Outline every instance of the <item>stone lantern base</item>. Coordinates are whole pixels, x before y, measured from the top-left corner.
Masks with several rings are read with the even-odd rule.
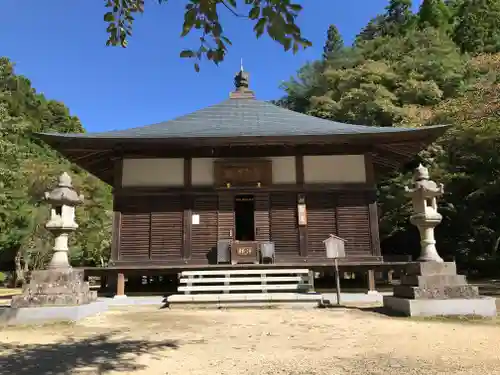
[[[23,293],[12,298],[10,308],[0,309],[0,323],[15,324],[37,323],[58,320],[74,321],[99,312],[105,311],[107,307],[106,302],[97,302],[97,292],[90,290],[88,282],[84,282],[84,270],[70,269],[54,269],[33,271],[29,284],[24,286]]]
[[[26,307],[55,306],[69,306],[87,304],[97,300],[97,292],[90,290],[88,282],[84,282],[84,270],[77,270],[71,269],[54,269],[34,271],[31,276],[29,284],[25,285],[23,289],[23,294],[12,297],[11,307],[15,308]]]
[[[496,299],[479,295],[478,288],[467,283],[465,276],[457,274],[455,262],[416,262],[408,264],[405,274],[401,279],[401,285],[394,286],[394,296],[384,296],[383,301],[384,307],[407,316],[454,316],[469,315],[485,317],[496,317]]]

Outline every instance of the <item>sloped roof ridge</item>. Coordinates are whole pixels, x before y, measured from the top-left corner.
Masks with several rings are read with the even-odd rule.
[[[73,134],[67,133],[58,135],[66,137],[110,138],[129,137],[185,137],[209,136],[210,137],[238,136],[303,135],[342,134],[393,133],[404,132],[422,129],[423,128],[406,128],[359,125],[337,122],[308,115],[290,110],[265,101],[249,98],[231,98],[223,101],[166,121],[148,125],[119,130]]]

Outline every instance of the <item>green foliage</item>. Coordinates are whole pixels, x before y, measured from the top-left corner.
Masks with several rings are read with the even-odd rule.
[[[420,28],[423,29],[430,27],[438,29],[445,29],[448,25],[451,17],[450,10],[442,0],[423,0],[418,13],[417,18],[417,23]]]
[[[413,124],[420,122],[420,118],[413,119],[416,109],[425,110],[426,106],[435,104],[448,97],[455,95],[464,90],[469,74],[465,58],[461,56],[455,45],[445,34],[433,29],[428,29],[421,31],[414,30],[400,37],[381,37],[359,44],[341,63],[335,58],[327,62],[322,73],[318,78],[321,82],[315,85],[320,89],[308,98],[309,106],[303,106],[309,114],[351,123],[372,125],[389,126],[398,123]]]
[[[412,0],[390,0],[389,4],[386,8],[384,35],[382,36],[400,36],[405,34],[412,26],[414,22],[414,16],[411,10],[412,8]]]
[[[323,59],[332,58],[334,54],[338,53],[344,46],[344,42],[340,33],[338,29],[335,25],[330,25],[327,32],[327,38],[323,50]]]
[[[475,54],[485,52],[491,53],[500,52],[500,29],[499,25],[500,15],[500,0],[476,0],[472,1],[464,1],[456,8],[456,16],[455,27],[453,31],[453,38],[462,51],[466,52],[470,52]]]
[[[4,256],[0,256],[3,262],[16,257],[19,278],[24,268],[42,268],[49,259],[53,240],[44,227],[48,214],[48,207],[41,200],[44,192],[54,187],[58,175],[64,171],[69,171],[72,175],[75,186],[86,196],[87,200],[83,207],[76,209],[80,226],[78,233],[72,241],[71,254],[75,265],[86,264],[102,264],[107,261],[109,252],[111,196],[109,187],[95,178],[71,165],[54,151],[30,136],[31,132],[46,131],[69,132],[82,132],[83,128],[78,118],[71,116],[68,109],[60,102],[48,100],[33,89],[28,79],[15,74],[13,64],[6,58],[0,58],[0,156],[0,251]]]
[[[291,48],[294,54],[301,48],[308,48],[312,43],[303,37],[300,29],[295,22],[298,15],[302,9],[301,5],[285,0],[247,0],[243,1],[231,0],[188,0],[185,8],[184,21],[182,27],[181,37],[187,36],[195,29],[200,35],[200,45],[198,49],[181,51],[180,58],[195,58],[195,70],[199,71],[199,61],[204,57],[217,64],[223,61],[231,42],[224,32],[220,19],[220,9],[228,11],[236,17],[251,21],[254,25],[253,29],[258,39],[265,31],[274,40],[281,44],[287,52]],[[131,36],[136,15],[144,12],[145,0],[105,0],[105,5],[108,9],[104,16],[104,20],[108,25],[106,30],[108,34],[107,45],[126,47]],[[157,0],[160,4],[169,2],[167,0]]]
[[[390,0],[389,5],[385,8],[386,12],[373,18],[369,22],[357,36],[355,42],[356,46],[364,41],[372,40],[379,37],[396,36],[403,36],[407,31],[411,30],[415,22],[415,17],[411,11],[412,5],[412,0]]]
[[[385,126],[424,126],[428,124],[446,123],[454,126],[446,135],[418,155],[412,163],[379,181],[378,198],[380,205],[380,230],[384,254],[418,254],[418,233],[408,220],[411,213],[411,203],[404,193],[403,186],[410,183],[412,169],[419,161],[429,166],[434,180],[445,183],[445,195],[439,202],[443,220],[437,228],[436,234],[441,255],[455,257],[465,268],[472,268],[485,261],[498,265],[500,242],[500,214],[494,209],[500,205],[500,116],[500,54],[494,54],[496,35],[484,10],[488,6],[491,13],[495,14],[495,1],[424,1],[418,14],[405,16],[400,28],[387,26],[401,18],[395,16],[389,22],[392,9],[375,18],[362,30],[353,46],[324,60],[310,63],[301,69],[295,78],[282,85],[287,95],[279,103],[294,110],[333,120],[357,124]],[[487,52],[473,58],[461,51],[475,52]],[[467,32],[458,33],[466,24]],[[470,12],[464,20],[465,8]]]

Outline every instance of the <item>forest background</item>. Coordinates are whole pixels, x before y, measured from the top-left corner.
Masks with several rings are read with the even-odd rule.
[[[382,254],[417,255],[419,247],[418,232],[408,222],[412,207],[402,187],[410,181],[412,169],[419,161],[429,167],[434,180],[444,183],[446,193],[438,205],[444,219],[435,231],[441,256],[454,258],[461,269],[474,276],[493,277],[500,268],[500,54],[500,0],[424,0],[417,13],[412,12],[411,0],[391,0],[384,13],[373,18],[359,33],[352,46],[345,45],[335,25],[329,26],[322,59],[304,65],[292,79],[282,85],[285,95],[274,103],[298,112],[342,122],[378,126],[426,126],[436,124],[451,124],[452,128],[440,140],[423,151],[403,169],[381,179],[378,186]],[[45,145],[31,136],[32,132],[85,132],[84,128],[63,103],[48,99],[34,90],[28,78],[15,74],[13,62],[4,56],[0,63],[0,269],[12,271],[18,282],[24,282],[29,270],[44,267],[51,253],[50,234],[43,228],[49,211],[41,199],[43,192],[53,187],[57,176],[65,170],[72,174],[74,183],[87,199],[77,212],[80,227],[71,240],[71,263],[76,266],[106,266],[110,255],[112,206],[111,188],[93,176],[71,164]],[[0,272],[0,284],[6,276]]]

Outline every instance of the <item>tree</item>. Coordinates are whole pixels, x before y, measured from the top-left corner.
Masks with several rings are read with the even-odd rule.
[[[413,20],[414,16],[412,12],[412,0],[391,0],[389,4],[386,8],[386,12],[384,26],[384,36],[401,36],[405,34],[412,25]]]
[[[80,226],[76,234],[71,237],[70,255],[74,265],[105,265],[109,256],[109,247],[111,216],[111,194],[109,186],[83,171],[73,166],[46,145],[30,137],[30,133],[41,131],[72,132],[84,132],[79,119],[71,115],[67,107],[62,103],[48,99],[36,92],[27,78],[15,74],[13,64],[6,58],[0,58],[0,252],[1,268],[14,266],[18,282],[24,282],[27,270],[43,267],[50,258],[53,240],[44,227],[48,214],[48,207],[41,199],[44,192],[54,187],[57,177],[64,171],[71,170],[74,184],[87,198],[83,206],[77,209],[78,221]]]
[[[391,36],[402,36],[413,27],[413,22],[415,17],[412,12],[412,0],[390,0],[389,4],[385,9],[385,13],[377,16],[371,19],[365,28],[357,35],[355,44],[358,44],[364,41],[372,40],[378,37]]]
[[[340,33],[337,27],[333,24],[329,26],[327,33],[327,38],[323,50],[323,59],[325,60],[332,56],[336,53],[340,51],[344,46],[344,42]]]
[[[446,33],[432,27],[421,29],[409,29],[402,37],[378,36],[343,51],[350,51],[340,59],[336,57],[324,64],[324,69],[319,71],[307,70],[307,81],[315,85],[297,85],[305,82],[302,71],[285,85],[287,95],[283,100],[301,104],[293,109],[323,118],[356,124],[394,126],[438,124],[446,123],[453,125],[450,131],[437,142],[421,152],[412,162],[380,180],[378,187],[378,199],[380,207],[380,226],[383,254],[418,254],[418,231],[407,221],[412,211],[411,203],[404,193],[403,186],[410,183],[412,168],[420,161],[430,167],[433,179],[445,184],[445,195],[439,202],[443,220],[436,233],[441,255],[455,257],[459,265],[471,272],[478,270],[486,275],[485,265],[492,264],[490,272],[497,272],[500,261],[500,216],[493,208],[500,204],[498,193],[500,186],[500,121],[498,115],[500,108],[500,54],[483,54],[471,59],[469,55],[462,55],[456,45]]]
[[[385,15],[378,15],[371,19],[368,23],[355,38],[355,45],[357,46],[361,44],[365,41],[373,40],[375,38],[384,36],[384,31]]]
[[[458,8],[456,12],[456,24],[453,33],[453,39],[463,52],[469,52],[475,54],[485,52],[492,53],[500,51],[500,29],[499,25],[500,15],[500,0],[475,0],[473,1],[463,1]]]
[[[224,60],[227,49],[231,42],[225,34],[219,16],[221,8],[242,19],[250,20],[254,25],[253,29],[258,39],[265,31],[274,40],[281,44],[287,52],[291,48],[294,54],[301,48],[311,47],[311,42],[303,37],[300,29],[296,24],[296,18],[302,9],[301,5],[285,0],[247,0],[243,1],[231,0],[187,0],[182,28],[181,37],[187,36],[194,29],[200,33],[200,46],[194,50],[185,50],[180,53],[181,58],[195,58],[195,70],[199,70],[198,61],[205,57],[217,64]],[[108,9],[104,16],[104,20],[108,25],[107,29],[108,37],[107,45],[126,47],[134,25],[134,16],[144,12],[145,0],[105,0],[105,5]],[[160,4],[169,2],[167,0],[157,0]]]
[[[422,29],[429,27],[431,27],[444,30],[448,28],[449,23],[451,14],[450,15],[450,10],[442,0],[423,0],[421,5],[417,16],[418,18],[418,26]]]
[[[420,125],[428,105],[434,105],[445,99],[456,95],[463,91],[467,75],[466,58],[462,57],[452,40],[444,34],[434,29],[427,29],[422,31],[415,30],[402,37],[379,37],[370,41],[366,41],[351,52],[348,61],[344,60],[342,65],[337,65],[333,62],[325,67],[316,86],[318,90],[308,98],[309,106],[301,106],[308,109],[308,113],[316,116],[349,123],[370,125],[389,126],[396,124]]]

